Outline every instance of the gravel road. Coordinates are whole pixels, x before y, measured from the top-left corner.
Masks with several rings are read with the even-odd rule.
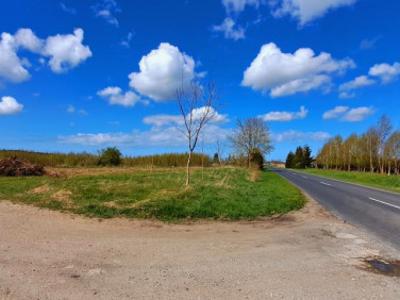
[[[399,254],[395,250],[374,241],[364,233],[326,213],[319,205],[312,201],[302,210],[279,218],[248,222],[231,223],[227,222],[197,222],[193,224],[168,225],[159,222],[116,219],[102,221],[0,201],[0,299],[270,299],[400,299],[400,278],[381,275],[366,270],[361,260],[366,257],[381,256],[396,258]]]

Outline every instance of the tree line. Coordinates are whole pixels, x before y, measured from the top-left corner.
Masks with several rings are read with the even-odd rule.
[[[394,130],[390,119],[386,116],[382,116],[376,125],[372,126],[365,132],[361,134],[352,134],[345,139],[338,135],[328,140],[323,146],[316,157],[315,163],[318,168],[341,170],[345,170],[349,171],[354,170],[365,172],[378,172],[382,174],[400,174],[400,130]]]
[[[311,152],[312,154],[311,148],[307,145],[303,146],[305,147],[300,147],[302,146],[297,147],[294,153],[291,150],[288,154],[286,159],[285,166],[286,168],[290,168],[301,169],[308,168],[312,167],[314,159],[313,158]]]

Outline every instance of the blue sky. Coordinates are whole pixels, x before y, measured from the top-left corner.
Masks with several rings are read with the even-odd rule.
[[[176,128],[180,124],[175,117],[180,113],[172,95],[178,86],[193,81],[203,84],[212,81],[216,83],[219,99],[217,107],[218,118],[209,125],[204,143],[205,152],[214,153],[216,140],[224,141],[238,119],[258,116],[264,119],[270,128],[275,148],[270,158],[283,159],[288,151],[300,144],[310,144],[315,152],[329,136],[363,132],[383,114],[388,114],[396,127],[400,128],[400,35],[399,2],[395,0],[380,1],[368,0],[221,0],[197,1],[193,0],[137,1],[109,0],[77,1],[16,1],[3,3],[0,14],[0,148],[48,151],[95,151],[108,145],[120,147],[124,154],[134,155],[185,150],[184,142]],[[225,141],[225,153],[231,151]]]

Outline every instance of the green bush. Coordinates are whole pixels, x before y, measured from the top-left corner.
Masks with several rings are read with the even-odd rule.
[[[256,168],[262,170],[264,169],[264,157],[260,150],[258,149],[254,149],[250,155],[250,165],[252,168]]]
[[[100,152],[98,164],[104,166],[117,166],[121,164],[121,152],[115,147],[109,147],[107,148],[100,151]]]

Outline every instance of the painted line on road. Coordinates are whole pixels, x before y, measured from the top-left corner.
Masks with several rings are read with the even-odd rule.
[[[331,186],[333,186],[331,184],[321,181],[320,183],[324,185]]]
[[[395,205],[390,203],[385,202],[371,197],[369,197],[370,200],[386,205],[400,210],[400,206]]]

